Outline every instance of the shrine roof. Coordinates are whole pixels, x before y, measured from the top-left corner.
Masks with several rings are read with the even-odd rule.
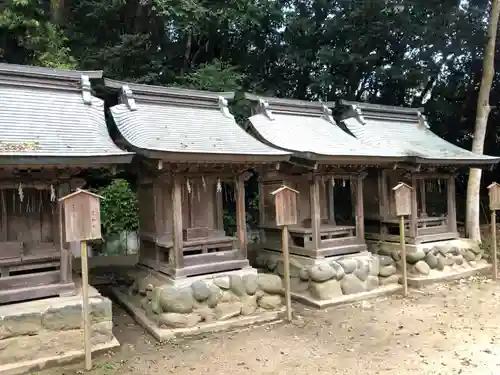
[[[101,77],[102,71],[76,71],[44,68],[0,63],[0,164],[37,165],[55,164],[60,165],[101,165],[130,162],[132,154],[122,150],[113,143],[108,132],[105,118],[103,101],[91,95],[90,79]]]
[[[476,154],[447,141],[432,132],[421,109],[415,108],[384,106],[357,102],[339,101],[338,106],[341,110],[339,120],[346,130],[364,144],[373,147],[383,147],[389,151],[395,156],[403,156],[408,161],[425,164],[458,165],[480,165],[495,164],[500,161],[500,157]]]
[[[214,92],[119,82],[105,79],[106,87],[121,89],[120,103],[110,108],[113,118],[120,134],[131,149],[147,157],[180,161],[221,161],[225,162],[252,161],[266,162],[288,160],[291,153],[271,147],[254,138],[237,124],[228,107],[228,101],[233,99],[234,93]]]
[[[318,102],[312,102],[297,100],[262,97],[252,94],[245,94],[245,98],[249,100],[256,105],[257,113],[249,118],[249,124],[257,138],[261,139],[272,146],[293,152],[295,156],[322,162],[331,162],[375,164],[400,160],[384,147],[374,147],[364,144],[340,128],[333,119],[331,111],[326,104]]]

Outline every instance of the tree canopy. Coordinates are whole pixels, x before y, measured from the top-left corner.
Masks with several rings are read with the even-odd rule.
[[[370,101],[374,103],[424,107],[433,131],[450,141],[470,149],[485,44],[490,3],[486,0],[369,0],[51,0],[5,0],[0,7],[0,59],[7,62],[84,69],[102,69],[107,77],[150,84],[179,85],[212,90],[243,90],[289,98],[333,100],[339,98]],[[499,154],[496,123],[500,120],[498,109],[493,107],[486,138],[485,153]],[[494,79],[490,102],[494,104],[500,101],[500,78],[497,72]],[[490,174],[485,176],[487,181],[497,177]]]

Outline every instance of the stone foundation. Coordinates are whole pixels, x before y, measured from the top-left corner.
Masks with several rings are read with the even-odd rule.
[[[124,305],[149,332],[160,341],[179,335],[187,335],[216,330],[260,321],[260,315],[264,321],[278,319],[278,313],[283,312],[283,286],[282,281],[278,276],[266,274],[257,274],[256,270],[251,268],[218,274],[206,275],[178,280],[174,280],[154,272],[138,268],[133,270],[135,282],[128,288],[114,288],[113,292]]]
[[[64,362],[64,358],[71,359],[83,355],[82,300],[80,295],[68,297],[60,297],[0,306],[0,374],[12,374],[42,367],[49,361]],[[89,289],[89,300],[91,307],[91,313],[92,331],[91,340],[93,351],[111,348],[119,345],[112,332],[112,305],[109,299],[101,296],[93,287]]]
[[[294,298],[317,307],[324,307],[358,300],[394,292],[400,289],[395,260],[390,257],[384,257],[365,252],[352,255],[315,259],[293,255],[290,256],[291,293]],[[261,249],[256,259],[257,266],[268,272],[283,277],[284,267],[281,253]]]
[[[406,245],[407,257],[408,283],[412,286],[418,286],[426,284],[425,280],[431,282],[436,281],[456,279],[472,275],[489,267],[487,261],[483,258],[484,252],[477,243],[466,239],[457,239],[459,240],[440,241],[415,245]],[[399,271],[402,269],[400,245],[398,243],[380,242],[368,242],[370,251],[382,257],[390,258],[396,261],[396,265]]]

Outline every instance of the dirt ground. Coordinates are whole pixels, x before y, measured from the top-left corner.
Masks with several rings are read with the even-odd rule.
[[[103,354],[94,361],[94,368],[88,375],[124,375],[175,374],[179,375],[298,374],[332,374],[347,375],[370,374],[443,374],[469,374],[473,375],[500,374],[500,283],[478,277],[444,285],[435,285],[421,291],[411,291],[409,297],[394,296],[326,310],[313,310],[295,303],[296,320],[291,324],[281,323],[175,341],[158,345],[122,310],[116,307],[115,334],[122,345],[116,352]],[[65,375],[82,374],[83,362],[62,368],[55,368],[37,373],[37,375]]]

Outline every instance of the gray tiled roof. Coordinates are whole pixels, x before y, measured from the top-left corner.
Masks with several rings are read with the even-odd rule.
[[[83,72],[59,70],[4,64],[0,64],[0,159],[7,159],[15,162],[24,157],[23,161],[32,159],[38,162],[48,157],[57,157],[62,164],[68,158],[112,157],[112,163],[125,163],[130,161],[132,154],[119,149],[111,139],[106,126],[103,101],[91,95],[89,85],[81,83],[81,75],[86,74],[93,78],[100,76],[102,72]],[[85,90],[85,98],[89,103],[84,102]]]
[[[290,153],[267,146],[249,135],[237,124],[227,108],[227,101],[218,97],[232,98],[233,93],[214,93],[210,92],[123,83],[109,80],[105,80],[108,87],[122,88],[122,103],[111,108],[111,112],[119,131],[124,139],[128,143],[139,153],[146,151],[152,151],[181,154],[242,155],[267,157],[271,160],[288,158]]]
[[[455,145],[441,138],[431,131],[419,109],[391,107],[348,102],[341,102],[351,113],[342,122],[351,134],[366,145],[385,148],[395,156],[413,157],[422,162],[438,162],[471,164],[478,163],[497,163],[500,158],[483,155],[479,155]]]
[[[297,100],[270,98],[260,98],[251,94],[246,94],[246,98],[254,102],[259,106],[258,101],[261,103],[257,113],[249,118],[250,124],[259,136],[274,146],[304,154],[314,159],[332,159],[338,157],[368,158],[373,157],[377,159],[394,156],[386,147],[377,148],[365,145],[355,138],[339,128],[331,116],[331,112],[320,103],[308,102]]]

